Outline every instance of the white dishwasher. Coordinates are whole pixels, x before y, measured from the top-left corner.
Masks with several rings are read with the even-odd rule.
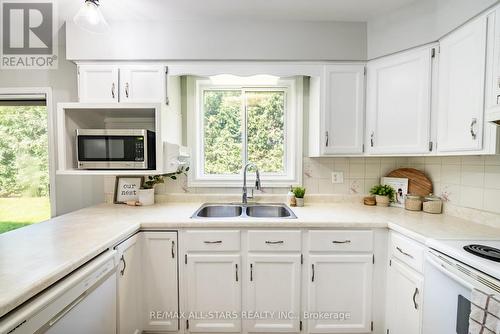
[[[116,334],[116,251],[107,251],[102,254],[26,303],[3,318],[0,322],[0,333],[19,334],[45,333],[50,334]]]

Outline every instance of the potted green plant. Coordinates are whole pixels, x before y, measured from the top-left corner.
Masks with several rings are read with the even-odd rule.
[[[388,185],[376,185],[371,188],[370,193],[370,194],[375,195],[376,198],[376,202],[377,206],[381,206],[385,207],[389,206],[389,203],[394,201],[395,193],[395,189]]]
[[[294,187],[292,191],[293,191],[296,201],[296,206],[299,207],[303,207],[304,205],[304,197],[306,190],[304,187],[297,186],[299,187]]]
[[[154,205],[154,188],[157,184],[164,183],[164,178],[169,178],[175,180],[177,179],[177,175],[183,174],[184,176],[189,171],[189,167],[181,167],[175,172],[157,175],[151,175],[147,177],[139,191],[139,202],[143,205]]]

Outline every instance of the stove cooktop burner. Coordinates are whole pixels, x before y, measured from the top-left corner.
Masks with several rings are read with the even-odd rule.
[[[465,251],[480,257],[497,262],[500,262],[500,249],[495,248],[483,245],[473,244],[472,245],[468,245],[463,247]]]

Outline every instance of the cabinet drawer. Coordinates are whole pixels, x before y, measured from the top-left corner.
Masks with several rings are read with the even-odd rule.
[[[423,271],[424,246],[415,241],[396,233],[391,233],[389,252],[390,256],[398,259],[402,262],[408,265],[419,272]]]
[[[301,251],[301,231],[269,231],[248,231],[248,247],[249,251]]]
[[[240,231],[202,231],[186,231],[185,235],[186,251],[240,251]]]
[[[309,231],[309,246],[311,251],[332,251],[355,252],[371,252],[373,249],[373,235],[372,231],[332,231],[329,230],[325,231]]]

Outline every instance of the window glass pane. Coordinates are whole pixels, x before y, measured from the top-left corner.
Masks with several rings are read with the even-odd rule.
[[[242,133],[241,90],[205,90],[203,94],[204,114],[204,170],[205,174],[238,174],[242,168]]]
[[[39,222],[50,218],[49,183],[48,154],[47,119],[47,110],[45,106],[0,106],[0,233],[26,225]]]
[[[246,92],[248,139],[248,160],[257,164],[261,172],[276,173],[284,173],[285,133],[285,93],[282,91],[256,91],[250,92]]]

